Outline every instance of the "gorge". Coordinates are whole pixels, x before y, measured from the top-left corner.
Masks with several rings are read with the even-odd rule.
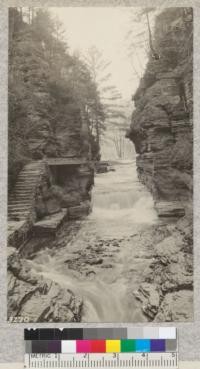
[[[94,96],[94,87],[83,64],[67,54],[67,65],[60,76],[56,65],[53,69],[55,80],[49,79],[48,71],[45,67],[38,86],[37,59],[33,64],[34,73],[30,73],[27,62],[22,72],[23,81],[16,93],[13,81],[16,77],[16,59],[21,57],[23,43],[28,58],[37,45],[39,52],[38,58],[47,66],[47,59],[43,53],[41,40],[36,37],[34,43],[29,42],[32,29],[23,23],[19,25],[14,14],[14,25],[18,24],[17,37],[13,36],[15,52],[11,56],[10,102],[11,107],[9,127],[10,131],[10,157],[8,211],[8,321],[13,322],[139,322],[152,321],[159,322],[190,321],[193,317],[193,241],[192,196],[192,112],[192,10],[188,8],[166,8],[156,15],[153,44],[157,58],[150,48],[146,69],[133,98],[135,107],[126,136],[134,144],[132,155],[128,160],[110,158],[108,172],[95,173],[100,161],[100,144],[90,126],[90,108],[85,112],[82,105]],[[31,121],[22,145],[21,119]],[[24,118],[21,103],[22,96],[33,107]],[[31,96],[27,93],[29,86],[23,86],[26,79],[32,84]],[[67,85],[63,86],[63,76],[67,77]],[[17,134],[13,134],[13,126],[18,127]],[[76,69],[83,71],[81,78]],[[80,90],[84,98],[80,98]],[[71,81],[72,73],[75,79]]]

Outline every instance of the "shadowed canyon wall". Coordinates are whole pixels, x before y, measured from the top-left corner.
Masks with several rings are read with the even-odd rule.
[[[193,129],[193,17],[191,8],[166,8],[157,17],[155,23],[153,46],[155,51],[150,54],[144,75],[134,96],[135,109],[132,116],[132,121],[127,135],[134,144],[137,155],[137,169],[139,178],[149,189],[152,193],[156,209],[163,222],[156,226],[156,231],[151,240],[154,250],[154,257],[150,267],[144,270],[143,279],[136,294],[137,299],[141,301],[141,307],[148,320],[161,321],[180,321],[193,319],[193,236],[192,205]]]
[[[96,87],[92,81],[89,70],[79,57],[70,54],[66,45],[58,36],[55,30],[55,25],[48,11],[41,9],[32,12],[32,17],[28,20],[23,10],[19,8],[10,8],[9,15],[9,130],[8,137],[9,141],[8,174],[9,196],[8,216],[9,221],[16,222],[28,220],[32,223],[45,217],[59,212],[63,208],[78,206],[87,201],[89,210],[90,191],[93,184],[94,171],[90,162],[96,158],[98,150],[94,136],[90,128],[89,105],[95,98],[97,103]],[[62,172],[62,179],[58,173]]]
[[[163,201],[181,201],[184,209],[191,203],[192,191],[192,154],[193,100],[192,91],[193,59],[192,55],[193,47],[193,39],[192,8],[167,8],[156,19],[154,34],[154,43],[155,55],[150,55],[144,75],[134,96],[135,109],[133,113],[130,129],[127,135],[134,144],[137,154],[137,166],[139,178],[152,192],[156,203]],[[183,211],[177,210],[171,206],[171,215],[184,215]],[[159,211],[161,216],[165,214],[165,209],[161,207]]]

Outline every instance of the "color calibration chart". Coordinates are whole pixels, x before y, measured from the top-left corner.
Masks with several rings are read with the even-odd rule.
[[[25,351],[25,368],[97,368],[101,369],[114,368],[124,369],[129,368],[178,368],[178,345],[176,328],[172,327],[149,327],[113,328],[90,328],[36,329],[24,329]]]

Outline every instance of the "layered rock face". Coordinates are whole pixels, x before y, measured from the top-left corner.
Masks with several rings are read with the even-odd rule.
[[[182,217],[177,223],[171,224],[163,224],[155,227],[154,231],[149,233],[149,240],[153,247],[152,255],[153,259],[148,268],[144,269],[143,278],[139,287],[135,294],[136,298],[141,302],[141,308],[145,316],[151,321],[165,322],[184,321],[191,321],[193,318],[193,257],[192,253],[193,249],[192,225],[187,217]]]
[[[193,117],[193,96],[192,92],[193,72],[192,47],[193,39],[192,8],[167,8],[156,18],[154,34],[154,47],[157,54],[156,58],[150,55],[145,72],[138,89],[134,97],[135,107],[132,118],[130,129],[127,135],[135,145],[137,156],[137,167],[139,179],[147,186],[152,193],[157,211],[159,216],[164,218],[162,226],[157,226],[157,231],[152,241],[154,246],[154,259],[149,268],[144,271],[144,278],[135,296],[142,302],[142,310],[149,320],[160,321],[180,321],[191,320],[193,316],[193,260],[192,201]]]
[[[83,113],[78,109],[74,109],[73,119],[68,120],[66,116],[66,122],[57,123],[56,131],[52,133],[52,140],[50,129],[52,127],[47,127],[46,131],[40,129],[37,133],[39,138],[32,138],[29,142],[30,151],[32,152],[32,157],[41,158],[47,163],[48,169],[48,181],[41,184],[36,196],[35,208],[38,219],[58,212],[63,208],[67,208],[76,207],[88,201],[88,212],[89,210],[89,205],[91,189],[93,185],[94,171],[91,162],[92,158],[91,153],[90,135],[87,123]],[[77,218],[81,216],[82,211],[81,207],[78,215],[77,213]],[[43,135],[42,141],[40,136]]]
[[[133,113],[132,120],[128,137],[133,141],[137,154],[137,165],[139,177],[144,184],[146,184],[151,191],[156,202],[161,204],[159,208],[159,215],[176,215],[173,208],[177,206],[176,201],[181,201],[184,209],[188,207],[192,194],[192,113],[193,109],[192,82],[192,9],[188,8],[168,8],[158,15],[156,21],[154,35],[154,47],[159,58],[155,58],[150,55],[146,70],[134,98],[135,105],[136,109]],[[166,201],[174,203],[170,210],[165,213],[165,207],[162,203]],[[179,209],[177,216],[185,214]]]
[[[90,132],[89,134],[88,126],[83,113],[77,108],[69,106],[66,103],[66,120],[63,122],[56,122],[56,130],[48,123],[40,124],[37,131],[33,132],[31,136],[28,141],[29,150],[33,159],[41,159],[45,157],[55,158],[58,157],[83,158],[90,159],[91,157]],[[68,118],[69,113],[67,109],[71,110],[70,111],[70,115]]]

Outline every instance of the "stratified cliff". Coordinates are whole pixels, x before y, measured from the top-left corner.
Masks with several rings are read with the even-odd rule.
[[[81,218],[89,213],[90,209],[91,191],[93,185],[94,171],[91,161],[97,159],[99,149],[96,138],[91,131],[91,123],[89,113],[93,112],[92,106],[100,104],[97,94],[96,86],[93,82],[86,65],[76,56],[69,53],[65,43],[59,36],[59,28],[55,24],[48,10],[36,8],[9,8],[9,61],[8,106],[9,110],[8,129],[8,183],[9,187],[8,206],[8,308],[8,316],[11,322],[17,315],[30,316],[31,321],[81,321],[82,300],[76,297],[73,292],[51,281],[32,274],[31,268],[26,258],[31,253],[48,246],[51,239],[56,237],[64,223]]]
[[[191,201],[192,193],[192,114],[193,110],[192,81],[192,72],[193,64],[192,53],[192,30],[192,8],[167,8],[156,18],[154,34],[154,47],[158,56],[155,60],[154,55],[150,55],[146,70],[134,97],[135,107],[128,136],[134,144],[138,155],[137,160],[138,175],[141,180],[152,192],[160,216],[183,216]]]
[[[28,10],[30,16],[21,8],[9,8],[9,61],[8,106],[9,110],[8,129],[9,152],[8,159],[8,179],[9,191],[8,218],[12,223],[31,219],[31,223],[50,215],[58,213],[63,208],[70,209],[71,217],[78,216],[78,207],[85,212],[85,201],[89,212],[90,194],[93,182],[94,173],[91,161],[97,158],[99,149],[96,138],[91,129],[91,116],[94,112],[94,105],[99,107],[100,101],[97,95],[97,88],[86,65],[78,56],[70,54],[65,43],[55,31],[55,24],[48,10],[42,9]],[[11,230],[13,234],[13,226]]]
[[[55,24],[49,11],[45,9],[28,10],[30,14],[29,20],[25,10],[21,8],[10,8],[9,13],[9,70],[8,93],[8,137],[9,143],[8,148],[9,152],[8,161],[8,176],[9,192],[12,192],[18,178],[18,174],[28,162],[50,158],[70,158],[85,160],[97,160],[99,153],[99,149],[96,138],[91,129],[91,118],[100,106],[100,100],[97,92],[97,88],[86,65],[78,56],[70,54],[66,44],[55,31]]]
[[[156,229],[156,233],[150,240],[154,248],[154,258],[149,268],[144,270],[143,279],[135,295],[142,303],[141,308],[149,320],[160,321],[179,321],[192,319],[193,303],[193,264],[192,253],[193,249],[192,234],[192,173],[193,105],[193,96],[192,92],[193,78],[193,17],[191,8],[167,8],[158,15],[155,22],[154,41],[155,55],[150,55],[144,75],[134,96],[135,108],[132,118],[130,129],[127,135],[135,145],[137,156],[137,167],[139,179],[147,186],[152,193],[157,211],[159,216],[165,220]],[[166,220],[171,218],[170,223]]]

